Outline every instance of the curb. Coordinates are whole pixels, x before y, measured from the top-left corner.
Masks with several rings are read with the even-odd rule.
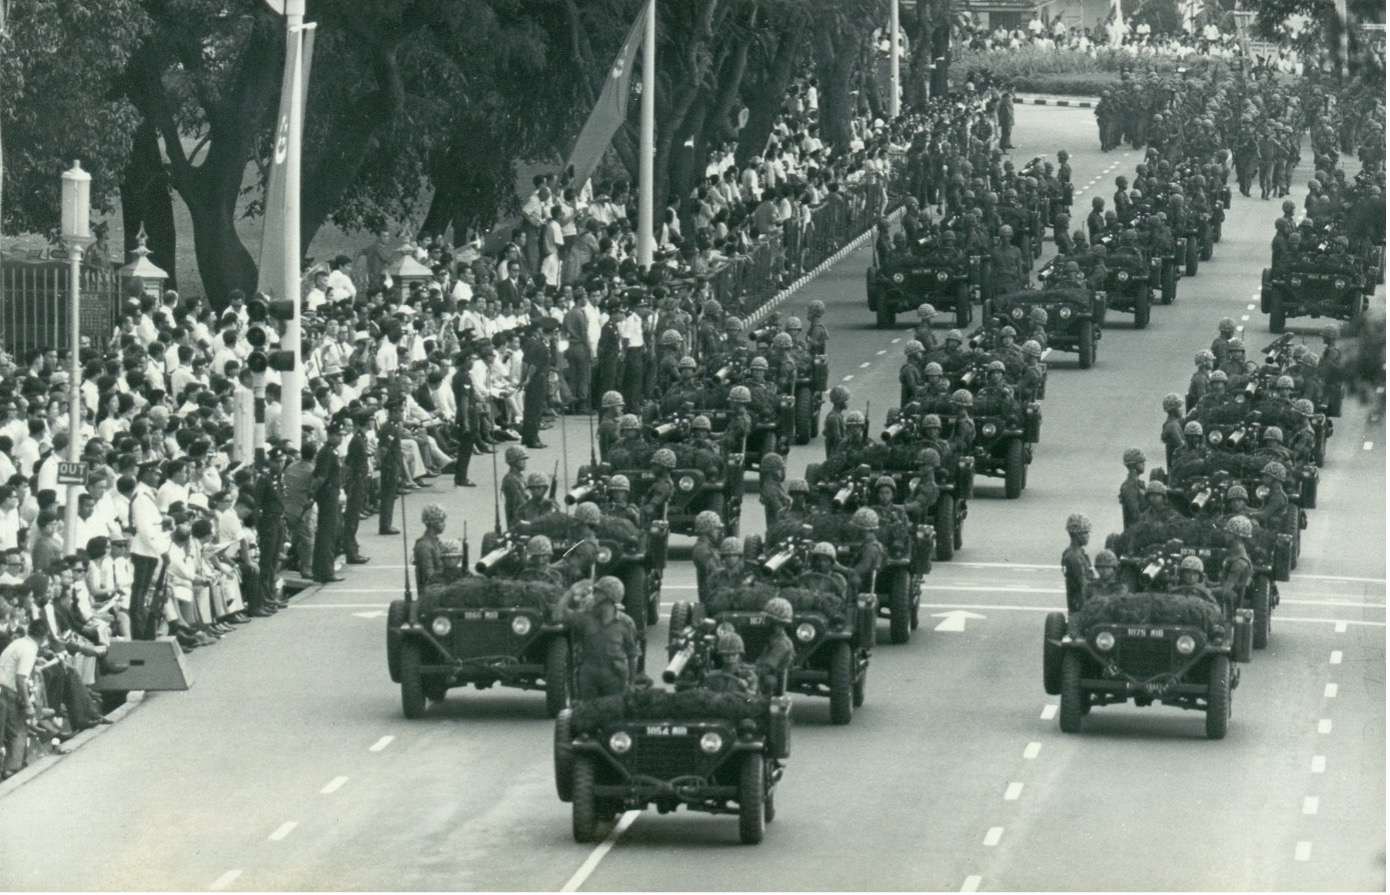
[[[774,295],[770,300],[750,315],[746,328],[750,329],[765,318],[781,304],[826,270],[842,261],[849,253],[857,249],[870,239],[876,231],[874,227],[870,227],[788,286]],[[903,214],[904,208],[900,207],[887,215],[884,219],[890,223],[896,222]]]
[[[60,760],[110,730],[121,720],[143,704],[148,695],[145,691],[129,691],[126,702],[104,717],[110,722],[81,732],[63,745],[64,751],[60,753],[51,753],[31,764],[0,784],[0,799],[41,775],[58,764]]]
[[[1040,106],[1051,105],[1065,107],[1092,108],[1099,104],[1099,98],[1068,98],[1033,96],[1020,96],[1016,95],[1014,99],[1015,104]]]

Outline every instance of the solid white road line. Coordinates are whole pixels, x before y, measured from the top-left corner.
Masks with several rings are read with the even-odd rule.
[[[1323,735],[1330,734],[1333,724],[1332,719],[1320,719],[1317,726],[1318,733]]]
[[[1025,748],[1023,755],[1024,759],[1028,760],[1032,760],[1037,758],[1042,747],[1041,742],[1029,742]]]
[[[593,851],[560,891],[564,893],[575,892],[581,887],[621,836],[640,814],[640,811],[632,810],[624,813],[607,836]]]
[[[347,782],[348,778],[345,776],[338,776],[333,779],[320,790],[321,794],[333,794]]]
[[[1334,683],[1329,683],[1325,685],[1324,698],[1336,698],[1338,694],[1338,684]]]
[[[376,752],[380,752],[386,748],[395,738],[393,735],[388,735],[381,738],[369,748],[369,751]]]
[[[963,893],[972,893],[977,891],[982,881],[982,877],[978,875],[971,875],[966,878],[959,891]]]
[[[1004,832],[1004,827],[991,827],[986,834],[983,841],[984,847],[993,847],[998,845]]]
[[[1321,755],[1317,755],[1312,757],[1311,766],[1311,773],[1318,774],[1324,773],[1326,769],[1326,756]]]
[[[1341,665],[1343,658],[1343,653],[1339,650],[1335,650],[1331,652],[1329,662],[1333,665]]]
[[[1058,710],[1058,704],[1049,704],[1043,707],[1041,714],[1041,720],[1046,721],[1050,721],[1055,718]]]
[[[1302,813],[1305,815],[1317,815],[1319,807],[1319,797],[1315,796],[1309,796],[1304,798]]]
[[[298,821],[287,821],[278,828],[268,837],[269,841],[281,841],[298,825]]]
[[[1297,843],[1295,851],[1295,860],[1301,862],[1305,862],[1309,860],[1311,856],[1312,844],[1310,841],[1301,841]]]
[[[221,891],[236,880],[241,875],[242,871],[237,869],[227,871],[220,876],[211,884],[210,889],[214,891]]]
[[[1024,786],[1023,782],[1011,782],[1007,788],[1004,797],[1005,801],[1014,801],[1018,800],[1022,793]]]

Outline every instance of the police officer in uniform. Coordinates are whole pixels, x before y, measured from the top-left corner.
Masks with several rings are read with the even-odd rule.
[[[341,549],[346,555],[346,561],[350,564],[366,564],[370,559],[362,556],[357,539],[357,531],[367,504],[369,476],[369,451],[364,430],[370,419],[370,414],[360,413],[352,416],[346,424],[352,434],[348,445],[345,470],[346,498],[341,525]]]
[[[343,484],[341,463],[337,455],[337,449],[341,441],[345,424],[341,418],[329,423],[326,434],[326,443],[316,456],[312,491],[318,510],[313,559],[314,580],[322,584],[344,580],[334,573],[340,520],[340,492]]]

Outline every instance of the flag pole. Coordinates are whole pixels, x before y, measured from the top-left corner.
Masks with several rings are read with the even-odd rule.
[[[900,48],[898,39],[900,24],[900,17],[899,0],[890,0],[890,81],[889,114],[891,119],[896,119],[900,113]]]
[[[301,353],[301,318],[300,269],[302,254],[300,224],[300,198],[302,127],[301,117],[292,110],[289,117],[285,179],[286,193],[283,252],[283,278],[281,298],[293,302],[293,315],[285,324],[284,347],[293,353],[293,369],[282,373],[281,421],[280,434],[296,449],[300,448],[302,435],[301,427],[302,397],[304,378]],[[286,52],[293,55],[295,62],[293,72],[287,71],[286,75],[292,78],[294,103],[298,101],[303,74],[303,54],[292,50],[292,42],[301,40],[306,0],[285,0]]]
[[[653,202],[654,166],[654,139],[656,39],[656,0],[648,0],[643,38],[643,67],[640,109],[638,225],[638,266],[645,271],[652,265],[654,251]]]

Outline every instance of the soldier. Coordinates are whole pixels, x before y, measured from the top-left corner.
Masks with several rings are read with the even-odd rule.
[[[637,416],[633,414],[625,414],[619,419],[618,426],[619,441],[610,450],[606,460],[614,469],[631,469],[646,465],[648,452],[648,447],[642,438],[641,425]]]
[[[951,372],[957,372],[963,369],[970,361],[970,354],[964,347],[964,336],[959,330],[951,329],[943,339],[943,349],[937,359],[944,370]]]
[[[792,347],[796,352],[804,354],[810,353],[802,322],[797,316],[790,316],[784,324],[784,331],[791,339]]]
[[[442,580],[444,567],[443,554],[440,538],[447,524],[447,516],[443,508],[436,504],[430,504],[421,511],[421,522],[425,532],[416,541],[413,552],[413,559],[417,591],[423,594],[427,587]]]
[[[752,395],[748,387],[740,385],[732,388],[729,393],[730,411],[729,421],[724,434],[724,448],[729,453],[743,453],[747,447],[747,441],[752,432],[752,420],[749,410]]]
[[[1040,307],[1033,307],[1029,312],[1029,332],[1024,340],[1031,340],[1038,344],[1040,350],[1046,350],[1049,344],[1046,329],[1049,319],[1047,309]]]
[[[702,604],[707,602],[709,594],[708,583],[713,574],[719,570],[719,547],[724,535],[724,527],[722,519],[714,511],[706,510],[697,514],[694,523],[696,542],[692,551],[692,558],[697,574],[697,597]]]
[[[1221,579],[1217,590],[1228,606],[1236,606],[1243,597],[1253,578],[1253,566],[1247,550],[1247,543],[1254,533],[1254,527],[1250,519],[1243,516],[1234,516],[1225,522],[1223,529],[1227,535],[1227,553],[1222,562]]]
[[[1019,369],[1023,366],[1022,352],[1017,343],[1017,331],[1012,325],[1006,324],[1000,328],[998,335],[998,342],[991,354],[1004,364],[1006,368]]]
[[[1220,368],[1226,372],[1229,379],[1229,388],[1233,391],[1241,389],[1247,384],[1253,366],[1246,361],[1243,340],[1237,337],[1233,337],[1227,341],[1226,358]]]
[[[905,360],[899,371],[900,391],[900,399],[899,406],[904,407],[914,400],[924,384],[922,365],[924,346],[920,341],[914,339],[908,342],[905,347]]]
[[[596,529],[602,520],[602,513],[597,504],[586,501],[576,507],[572,517],[579,526],[579,536],[571,547],[555,565],[564,575],[567,587],[592,575],[598,560],[598,547]]]
[[[1284,488],[1284,483],[1287,477],[1286,467],[1280,461],[1270,461],[1264,466],[1261,472],[1262,483],[1268,490],[1261,508],[1251,513],[1251,519],[1265,527],[1282,531],[1284,518],[1289,508],[1289,500]]]
[[[697,328],[696,338],[697,348],[701,357],[708,359],[713,359],[718,351],[720,340],[720,324],[722,309],[718,301],[709,298],[702,307],[701,320]]]
[[[1119,498],[1122,510],[1122,527],[1125,531],[1138,522],[1144,512],[1144,487],[1142,476],[1145,470],[1146,457],[1140,448],[1130,448],[1123,453],[1123,462],[1127,472],[1127,476],[1120,489]]]
[[[401,441],[402,433],[403,406],[400,399],[393,399],[387,403],[388,421],[379,429],[377,447],[379,479],[378,535],[395,535],[401,533],[392,524],[394,505],[400,494],[400,480],[404,467]]]
[[[528,474],[525,481],[528,498],[516,511],[516,523],[528,522],[559,513],[559,508],[555,501],[548,497],[550,482],[544,474],[537,471]]]
[[[993,279],[993,295],[1003,295],[1022,290],[1027,282],[1028,274],[1028,267],[1020,249],[1013,244],[1014,228],[1006,223],[1000,227],[998,242],[990,254]]]
[[[973,396],[967,389],[957,389],[952,395],[950,401],[956,412],[956,417],[950,442],[950,453],[954,456],[969,456],[973,450],[976,432],[974,422],[970,415],[974,400]]]
[[[1181,516],[1167,499],[1168,488],[1162,481],[1150,480],[1144,488],[1145,505],[1141,521],[1153,529],[1182,520]]]
[[[1221,367],[1225,365],[1227,358],[1228,341],[1236,334],[1236,323],[1232,317],[1222,317],[1218,324],[1219,335],[1213,342],[1210,349],[1215,358],[1216,366]]]
[[[935,333],[932,327],[932,321],[937,311],[931,303],[923,303],[917,308],[918,322],[914,329],[913,337],[923,350],[928,352],[936,350],[937,342]]]
[[[1162,399],[1162,408],[1166,414],[1166,418],[1161,428],[1160,440],[1164,444],[1166,452],[1166,463],[1169,469],[1173,468],[1175,454],[1184,444],[1183,421],[1182,413],[1184,402],[1183,397],[1175,393],[1170,393]]]
[[[875,500],[873,508],[879,516],[881,525],[897,527],[905,527],[909,523],[906,511],[903,507],[894,505],[898,489],[892,476],[882,475],[875,480],[874,493]]]
[[[553,552],[553,545],[549,538],[543,535],[534,535],[527,540],[524,547],[524,565],[515,575],[516,580],[547,582],[564,588],[564,575],[557,569],[552,567],[550,563]]]
[[[1187,596],[1196,597],[1219,603],[1220,602],[1205,585],[1205,569],[1202,560],[1196,556],[1189,555],[1183,557],[1179,564],[1178,581],[1177,585],[1171,588],[1171,592]]]
[[[805,478],[793,478],[786,483],[786,491],[789,502],[779,518],[779,523],[784,526],[802,524],[811,515],[811,510],[807,503],[809,496],[809,485]]]
[[[702,402],[703,393],[696,376],[698,366],[694,357],[686,356],[678,361],[678,380],[660,402],[663,409],[675,409],[687,404],[697,405]]]
[[[879,516],[872,508],[862,507],[855,512],[851,518],[851,526],[860,532],[860,539],[857,545],[857,560],[853,568],[858,593],[866,593],[872,590],[875,575],[883,566],[888,558],[883,546],[878,540]]]
[[[796,373],[796,350],[791,336],[785,332],[779,332],[773,338],[768,351],[769,359],[769,376],[774,389],[774,401],[777,392],[790,393],[794,389]]]
[[[684,340],[680,332],[674,329],[668,329],[661,334],[658,345],[658,354],[656,376],[656,394],[663,394],[680,379],[679,361],[683,354]]]
[[[844,419],[850,397],[849,391],[842,386],[835,386],[829,390],[829,397],[832,407],[827,413],[822,423],[822,432],[825,449],[825,455],[827,459],[836,452],[844,436]]]
[[[508,470],[501,481],[501,491],[503,499],[504,514],[508,528],[514,527],[518,520],[518,514],[529,497],[527,492],[525,470],[530,453],[523,447],[514,445],[507,448],[505,455],[505,460]]]
[[[1092,198],[1092,209],[1087,218],[1086,225],[1090,244],[1097,243],[1106,230],[1105,203],[1103,198],[1097,196]]]
[[[675,453],[669,448],[659,448],[652,456],[652,466],[654,479],[647,491],[641,508],[645,517],[650,520],[665,519],[670,501],[675,489],[671,476],[671,470],[675,469],[676,461]]]
[[[1184,424],[1182,432],[1182,444],[1172,452],[1170,463],[1170,479],[1175,482],[1183,481],[1190,477],[1205,474],[1206,464],[1210,456],[1210,449],[1204,440],[1204,428],[1198,420],[1191,420]]]
[[[790,505],[790,499],[783,485],[785,474],[785,462],[782,455],[770,451],[761,458],[760,467],[760,499],[766,515],[766,530],[771,531],[777,524],[783,512]]]
[[[1108,549],[1104,549],[1097,554],[1094,561],[1094,566],[1096,577],[1090,584],[1089,597],[1116,596],[1128,593],[1128,588],[1119,579],[1117,574],[1119,565],[1118,558],[1114,552]]]
[[[796,586],[808,590],[833,596],[841,600],[845,600],[848,592],[846,578],[836,570],[837,556],[835,546],[828,542],[818,542],[811,549],[808,560],[809,568],[796,579]]]
[[[976,399],[985,409],[981,412],[988,413],[992,410],[1006,416],[1011,415],[1014,411],[1014,392],[1005,380],[1006,366],[1002,360],[992,360],[987,366],[987,381],[980,389]]]
[[[1301,425],[1288,436],[1287,445],[1292,455],[1301,463],[1315,463],[1317,446],[1316,434],[1310,422],[1315,410],[1311,401],[1301,398],[1294,401],[1294,409],[1301,420]]]
[[[941,456],[937,449],[932,447],[924,447],[917,454],[917,473],[909,489],[909,493],[902,509],[905,517],[919,523],[931,523],[937,502],[940,496],[940,489],[936,481],[936,474],[941,462]]]
[[[726,631],[716,636],[715,652],[717,657],[717,667],[706,671],[700,683],[700,687],[714,692],[752,695],[758,693],[759,681],[757,670],[743,661],[744,645],[742,638],[734,631]]]
[[[706,582],[707,593],[711,598],[725,590],[740,590],[750,584],[753,577],[744,560],[744,545],[742,539],[730,535],[720,543],[719,552],[720,568],[707,577]]]
[[[1032,402],[1038,400],[1043,387],[1044,373],[1040,361],[1043,349],[1036,340],[1030,339],[1023,344],[1022,349],[1024,364],[1018,387],[1018,397],[1025,402]]]
[[[773,597],[763,608],[762,615],[770,632],[768,641],[754,666],[758,677],[760,694],[767,696],[781,695],[784,689],[784,682],[795,656],[794,646],[786,631],[794,619],[793,607],[789,601],[781,597]]]
[[[601,396],[601,404],[600,419],[597,428],[599,458],[606,461],[610,450],[618,440],[618,427],[620,418],[624,415],[624,400],[620,392],[610,389]]]
[[[1089,595],[1089,589],[1096,576],[1086,549],[1091,529],[1091,522],[1085,514],[1075,513],[1068,517],[1065,528],[1069,538],[1069,546],[1063,553],[1061,562],[1064,575],[1068,612],[1075,613],[1081,609]]]
[[[1208,393],[1198,401],[1188,415],[1189,420],[1196,418],[1204,418],[1228,402],[1227,387],[1230,378],[1224,370],[1215,370],[1210,375],[1208,381]]]
[[[863,449],[867,445],[866,432],[866,421],[864,415],[861,411],[853,410],[845,413],[845,435],[838,447],[837,453],[842,454]]]
[[[314,580],[322,584],[344,580],[334,572],[338,540],[338,529],[341,521],[340,494],[342,487],[342,467],[337,454],[345,423],[339,418],[328,425],[326,442],[316,455],[312,490],[318,513],[314,544],[313,563]]]
[[[637,673],[640,650],[635,622],[620,608],[624,594],[622,582],[611,576],[602,576],[591,588],[593,599],[591,608],[583,610],[574,607],[574,601],[589,588],[571,589],[561,601],[559,612],[570,621],[572,638],[578,649],[577,696],[581,701],[624,694]]]
[[[1190,412],[1209,391],[1209,381],[1215,361],[1215,355],[1207,349],[1202,349],[1197,352],[1194,359],[1196,370],[1190,380],[1186,400],[1186,408]]]
[[[630,502],[631,485],[628,477],[622,474],[613,474],[605,485],[605,493],[608,499],[607,503],[602,509],[605,515],[624,519],[631,523],[638,531],[642,530],[644,522],[640,509]]]
[[[696,416],[691,422],[691,464],[705,475],[710,481],[717,482],[723,479],[724,458],[719,445],[711,440],[712,426],[709,417],[702,414]]]
[[[1280,427],[1271,425],[1264,428],[1261,434],[1261,445],[1253,456],[1266,460],[1277,461],[1287,466],[1293,464],[1292,453],[1284,444],[1284,434]]]
[[[813,300],[808,305],[807,312],[808,326],[806,334],[806,344],[808,349],[813,356],[824,356],[828,339],[828,331],[822,322],[825,312],[825,304],[819,300]]]
[[[1226,492],[1224,512],[1216,518],[1217,525],[1224,527],[1227,521],[1237,516],[1248,517],[1250,511],[1248,507],[1248,490],[1242,485],[1236,484],[1229,487]],[[1252,522],[1253,529],[1259,527]]]

